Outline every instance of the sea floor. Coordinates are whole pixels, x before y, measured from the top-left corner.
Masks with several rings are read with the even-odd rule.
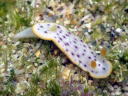
[[[128,96],[128,1],[126,0],[11,0],[9,1],[5,0],[1,0],[0,3],[0,96]],[[80,38],[99,54],[104,47],[106,52],[105,58],[110,61],[113,67],[112,72],[107,78],[100,79],[96,79],[92,77],[86,72],[81,69],[71,62],[52,42],[34,38],[17,40],[14,38],[15,34],[29,27],[39,22],[51,22],[59,24],[64,26],[71,32],[76,35]]]

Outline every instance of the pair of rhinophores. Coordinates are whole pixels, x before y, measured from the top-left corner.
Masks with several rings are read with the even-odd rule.
[[[112,66],[110,62],[105,59],[101,56],[96,54],[96,52],[92,50],[91,49],[88,45],[81,40],[81,39],[70,32],[64,27],[58,24],[52,23],[38,23],[36,24],[30,28],[27,29],[15,35],[15,38],[19,39],[24,38],[36,37],[45,40],[50,40],[54,42],[57,46],[70,60],[70,61],[78,66],[83,70],[89,72],[90,75],[95,78],[105,78],[110,75],[110,74],[112,70]]]

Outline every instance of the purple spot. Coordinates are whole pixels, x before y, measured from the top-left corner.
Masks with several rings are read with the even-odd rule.
[[[78,53],[77,55],[78,59],[80,56]]]
[[[83,51],[86,52],[85,48]]]
[[[40,27],[41,28],[43,28],[42,24]]]
[[[59,35],[59,33],[56,34]]]
[[[87,67],[86,63],[84,66],[85,67]]]
[[[49,33],[46,31],[44,31],[44,33]]]
[[[68,34],[71,34],[71,32],[68,32]]]
[[[86,54],[82,53],[83,56]]]
[[[82,46],[86,48],[86,45],[84,45]]]
[[[76,37],[74,40],[77,41]]]
[[[99,67],[101,64],[98,64]]]
[[[91,72],[93,73],[95,71],[92,70]]]
[[[65,46],[69,46],[69,43],[65,43]]]
[[[63,38],[66,38],[64,35]]]
[[[66,36],[69,36],[67,33]]]
[[[103,60],[103,64],[105,61],[106,60]]]
[[[103,70],[106,70],[106,68],[103,68]]]
[[[75,46],[73,46],[77,49],[79,47]]]
[[[88,58],[91,59],[90,55]]]
[[[57,26],[57,28],[60,28],[60,26]]]
[[[59,39],[62,40],[61,36]]]
[[[47,26],[50,26],[50,24],[47,24]]]
[[[81,63],[83,62],[79,60],[79,63]]]
[[[94,52],[91,52],[91,54],[94,54]]]
[[[76,43],[76,41],[72,41],[75,43]]]
[[[73,51],[71,54],[74,56],[74,55]]]
[[[62,30],[58,31],[61,33],[62,33]]]
[[[79,40],[82,42],[83,42],[83,40]]]
[[[90,45],[88,48],[91,49]]]

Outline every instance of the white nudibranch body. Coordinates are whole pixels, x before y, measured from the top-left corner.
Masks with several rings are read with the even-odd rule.
[[[101,56],[97,55],[95,51],[91,50],[92,49],[79,38],[70,32],[64,27],[60,25],[53,23],[37,23],[32,27],[32,31],[35,35],[35,36],[40,38],[44,40],[50,40],[54,42],[58,47],[70,60],[72,62],[78,66],[83,70],[89,72],[90,75],[95,78],[105,78],[110,75],[110,74],[112,70],[112,66],[110,62],[105,59]],[[18,37],[20,35],[19,33]],[[27,31],[26,33],[28,33]]]

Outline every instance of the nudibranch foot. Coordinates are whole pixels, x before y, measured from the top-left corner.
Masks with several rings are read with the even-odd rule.
[[[101,56],[97,55],[95,51],[94,51],[85,43],[81,39],[70,32],[64,27],[58,24],[52,23],[37,23],[32,27],[31,32],[30,32],[27,32],[31,30],[29,28],[28,31],[24,31],[24,34],[29,35],[29,33],[30,33],[32,37],[32,35],[35,35],[35,37],[45,40],[48,40],[53,41],[58,48],[67,56],[70,61],[78,66],[83,70],[89,72],[90,75],[95,78],[105,78],[110,75],[110,74],[112,70],[112,66],[110,62],[105,59]],[[17,36],[16,34],[16,37],[20,37],[21,36]]]

